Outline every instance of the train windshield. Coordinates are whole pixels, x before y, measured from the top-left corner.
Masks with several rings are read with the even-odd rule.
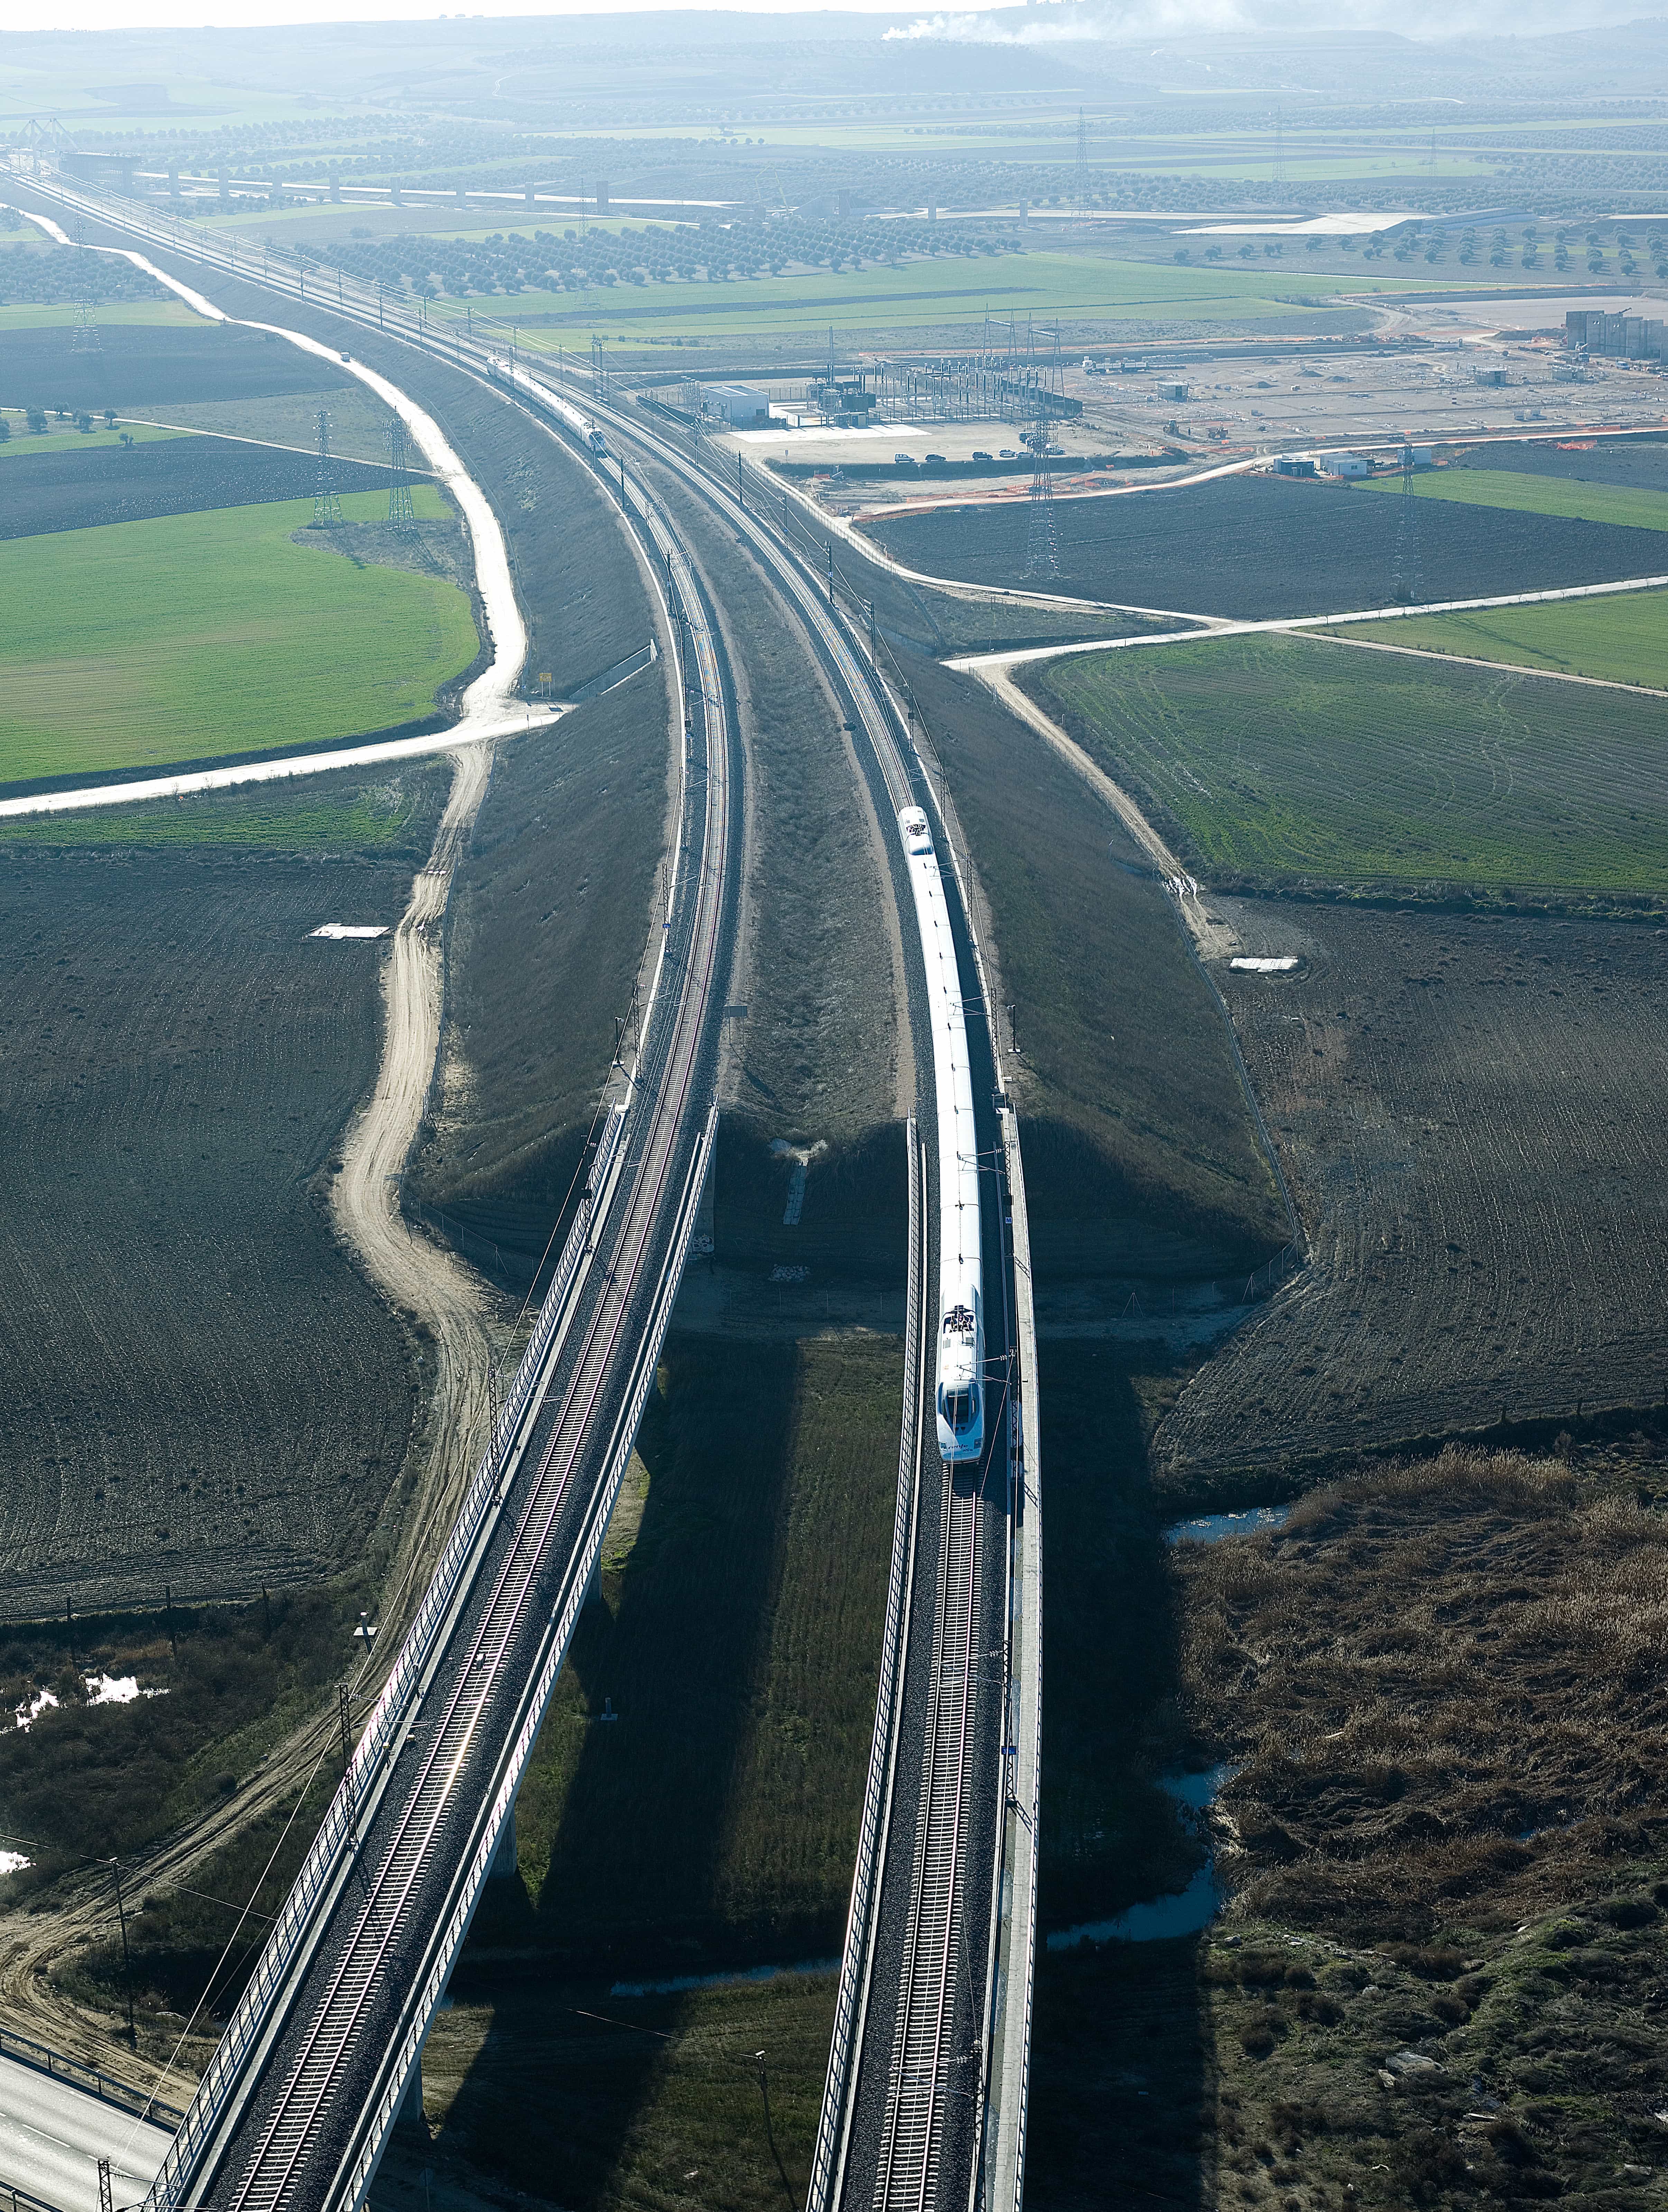
[[[974,1418],[976,1403],[974,1393],[967,1391],[948,1391],[943,1394],[942,1404],[945,1420],[957,1435],[964,1433],[972,1425]]]

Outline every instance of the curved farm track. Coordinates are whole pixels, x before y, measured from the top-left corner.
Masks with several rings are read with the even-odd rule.
[[[384,1041],[376,1086],[349,1127],[340,1154],[343,1164],[332,1189],[331,1212],[337,1231],[388,1298],[415,1318],[428,1336],[435,1364],[417,1496],[408,1516],[395,1589],[403,1595],[416,1562],[429,1556],[449,1522],[488,1425],[488,1378],[494,1349],[488,1332],[488,1300],[480,1280],[449,1250],[408,1227],[399,1207],[399,1184],[421,1123],[439,1050],[443,993],[443,925],[452,881],[490,782],[493,748],[477,744],[456,751],[452,787],[429,859],[413,883],[409,903],[395,933],[384,979]]]

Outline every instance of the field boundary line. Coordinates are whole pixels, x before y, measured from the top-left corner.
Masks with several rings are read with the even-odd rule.
[[[1307,1246],[1301,1219],[1243,1056],[1228,1008],[1211,974],[1210,963],[1228,959],[1242,941],[1231,926],[1208,915],[1201,885],[1183,866],[1133,797],[1016,684],[1006,666],[974,664],[962,671],[982,683],[1002,704],[1034,730],[1114,813],[1137,844],[1157,868],[1191,950],[1222,1018],[1240,1085],[1287,1216],[1292,1246],[1306,1255]]]
[[[464,750],[547,726],[573,708],[564,702],[551,708],[530,708],[528,720],[506,717],[496,724],[461,726],[414,738],[388,740],[340,750],[288,756],[209,770],[0,799],[0,819],[18,818],[181,797],[388,762]]]
[[[296,447],[282,441],[191,426],[168,423],[147,416],[118,416],[118,422],[139,427],[165,429],[181,436],[213,438],[226,442],[236,442],[293,453],[311,459],[317,459],[316,448]],[[391,474],[393,464],[379,460],[362,460],[333,449],[331,456],[355,466],[375,468]],[[404,471],[409,477],[421,477],[437,482],[440,480],[436,471],[407,464]]]
[[[1355,648],[1493,672],[1627,692],[1637,696],[1668,698],[1668,687],[1654,687],[1585,675],[1577,672],[1541,668],[1531,665],[1441,652],[1433,648],[1392,644],[1374,638],[1336,636],[1325,631],[1315,634],[1323,641]]]
[[[1204,642],[1233,636],[1288,634],[1345,625],[1431,617],[1448,614],[1566,602],[1668,588],[1668,574],[1483,598],[1244,621],[1199,617],[1213,625],[1207,629],[1098,641],[1077,641],[949,658],[941,664],[955,672],[985,678],[987,671],[1006,671],[1070,655]],[[1535,674],[1558,675],[1556,671],[1532,670]]]

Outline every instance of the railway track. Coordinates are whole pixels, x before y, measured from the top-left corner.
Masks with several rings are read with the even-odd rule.
[[[924,1768],[924,1803],[918,1824],[899,2013],[888,2084],[885,2123],[873,2197],[876,2212],[921,2212],[937,2203],[943,2146],[942,2113],[953,2056],[955,1983],[964,1918],[961,1864],[963,1832],[972,1810],[967,1802],[968,1759],[975,1668],[979,1536],[975,1500],[965,1483],[952,1485],[938,1562],[938,1605]]]
[[[1014,1856],[1012,1805],[1004,1780],[1019,1499],[1031,1497],[1010,1407],[1016,1302],[1028,1327],[1028,1279],[1019,1295],[1006,1237],[1004,1164],[1017,1161],[964,892],[951,865],[945,880],[973,1030],[981,1162],[992,1170],[984,1267],[1002,1325],[991,1334],[986,1449],[975,1468],[944,1468],[929,1437],[924,1449],[938,1479],[915,1481],[902,1618],[889,1621],[887,1663],[900,1679],[875,1829],[867,1926],[846,1947],[861,1990],[841,1991],[841,2016],[853,2039],[819,2139],[839,2147],[813,2177],[813,2212],[927,2212],[984,2202],[991,2173],[1019,2201],[1034,1932],[1034,1868],[1024,1850],[1025,1940],[998,1942],[1004,1869]],[[618,1290],[617,1267],[634,1285],[647,1264],[647,1218],[637,1203],[599,1267],[598,1309],[525,1492],[518,1473],[515,1531],[441,1674],[426,1681],[398,1756],[410,1762],[390,1820],[371,1807],[351,1851],[353,1939],[333,1948],[305,2021],[264,2067],[256,2154],[203,2166],[214,2186],[154,2199],[281,2212],[357,2203],[410,2069],[343,2092],[356,2052],[376,2039],[378,1990],[391,1978],[415,1988],[398,2051],[413,2061],[440,1982],[414,1950],[426,1870],[454,1847],[446,1790],[490,1727],[491,1683],[515,1663],[516,1628],[549,1597],[531,1562],[585,1549],[566,1523],[582,1438],[597,1425],[601,1371],[584,1356],[604,1334],[603,1368],[617,1370],[628,1328],[648,1324]],[[787,537],[652,424],[589,395],[583,405],[519,362],[413,328],[393,333],[499,386],[584,455],[596,422],[641,456],[632,488],[618,468],[622,513],[676,578],[696,666],[686,688],[692,731],[719,708],[725,743],[707,747],[708,817],[699,867],[699,905],[713,878],[713,793],[725,783],[729,684],[713,619],[649,472],[656,469],[745,540],[803,624],[864,741],[858,755],[884,819],[912,804],[926,811],[942,854],[953,853],[942,813],[887,681]],[[664,1213],[673,1175],[669,1139],[629,1164],[629,1186]],[[718,932],[710,919],[674,962],[707,972],[694,995],[710,1005]],[[306,304],[382,329],[382,303],[343,295]],[[694,1060],[688,1042],[666,1053],[680,1114],[687,1114]],[[344,2098],[359,2100],[356,2139],[344,2152],[325,2118]],[[992,2064],[1000,1984],[1018,1972],[1023,1986],[1005,1997],[1004,2062]],[[226,253],[162,232],[161,243],[224,266]],[[317,2145],[334,2136],[339,2154],[327,2178]],[[992,2107],[1018,2080],[1019,2115]],[[653,1087],[666,1072],[640,1060],[639,1081]],[[920,1280],[931,1280],[924,1203]],[[1028,1461],[1035,1467],[1034,1407],[1027,1408]],[[691,1004],[688,972],[676,1002],[681,1019]],[[719,845],[719,874],[733,866],[733,852]],[[635,1419],[610,1439],[628,1449]],[[916,1406],[916,1450],[927,1425]]]

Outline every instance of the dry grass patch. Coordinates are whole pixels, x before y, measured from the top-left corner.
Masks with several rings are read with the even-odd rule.
[[[1513,1925],[1608,1879],[1614,1863],[1662,1848],[1668,1766],[1668,1517],[1626,1491],[1599,1486],[1566,1461],[1454,1449],[1310,1496],[1277,1534],[1180,1553],[1185,1689],[1198,1727],[1240,1770],[1223,1800],[1239,1835],[1225,1870],[1244,1907],[1299,1927],[1326,1928],[1351,1940],[1428,1945],[1456,1923],[1487,1932]]]

